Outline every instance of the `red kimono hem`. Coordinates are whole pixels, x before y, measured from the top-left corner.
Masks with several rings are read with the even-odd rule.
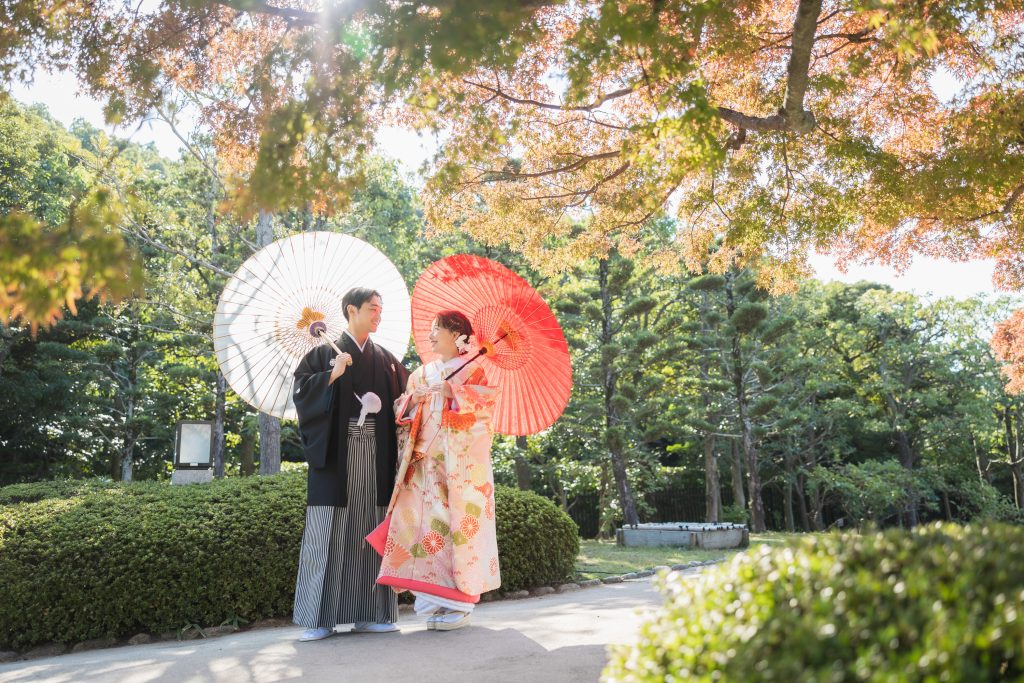
[[[420,581],[392,576],[380,576],[375,583],[405,590],[416,591],[460,602],[479,603],[480,595],[470,595],[454,589]]]

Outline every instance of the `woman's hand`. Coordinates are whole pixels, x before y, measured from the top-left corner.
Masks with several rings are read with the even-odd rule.
[[[430,388],[421,384],[413,391],[411,401],[414,405],[425,402],[429,398]]]
[[[448,382],[443,381],[430,385],[429,389],[431,392],[435,392],[446,398],[452,398],[453,394],[450,386]]]

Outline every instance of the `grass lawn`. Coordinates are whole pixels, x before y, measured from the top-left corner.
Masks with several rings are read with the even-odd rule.
[[[691,550],[686,548],[664,547],[620,547],[612,540],[581,540],[580,551],[576,564],[576,571],[581,580],[592,579],[638,571],[660,565],[671,565],[684,563],[694,560],[704,561],[728,557],[743,550]],[[781,545],[791,539],[802,536],[805,534],[772,532],[761,534],[751,534],[750,548],[762,545]]]

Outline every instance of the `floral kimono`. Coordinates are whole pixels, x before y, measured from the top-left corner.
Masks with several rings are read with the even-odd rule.
[[[377,582],[398,591],[411,590],[417,595],[418,608],[423,597],[430,606],[469,610],[483,593],[500,587],[500,578],[496,535],[494,488],[490,454],[492,431],[490,420],[496,395],[479,367],[468,366],[448,382],[454,398],[447,399],[434,392],[409,415],[412,394],[419,385],[433,386],[466,361],[458,356],[443,364],[439,359],[420,368],[411,375],[405,394],[394,403],[398,422],[409,427],[405,448],[400,447],[397,479],[391,503],[391,519]]]

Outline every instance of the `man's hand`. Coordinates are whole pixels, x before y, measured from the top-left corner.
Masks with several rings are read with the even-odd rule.
[[[333,384],[333,382],[344,374],[347,368],[352,362],[352,358],[350,354],[344,352],[336,356],[335,360],[335,364],[330,376],[329,384]]]

